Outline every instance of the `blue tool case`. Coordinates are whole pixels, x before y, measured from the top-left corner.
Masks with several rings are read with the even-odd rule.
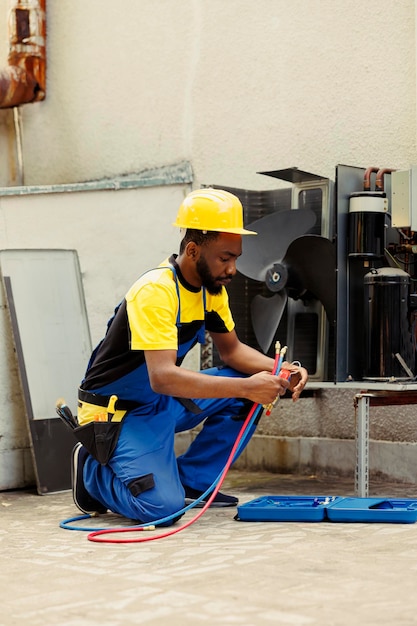
[[[241,521],[267,522],[271,521],[282,522],[320,522],[324,521],[349,523],[415,523],[417,519],[417,500],[405,498],[401,499],[392,499],[380,497],[368,497],[364,498],[333,496],[277,496],[271,495],[260,497],[238,506],[236,520]]]

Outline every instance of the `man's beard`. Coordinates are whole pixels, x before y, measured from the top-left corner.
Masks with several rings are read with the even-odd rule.
[[[221,293],[222,289],[222,284],[216,284],[216,280],[211,274],[207,263],[204,257],[201,255],[196,264],[197,271],[201,279],[203,285],[211,295],[217,295]]]

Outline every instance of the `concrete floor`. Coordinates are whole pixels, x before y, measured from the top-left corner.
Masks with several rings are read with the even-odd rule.
[[[0,492],[0,552],[1,626],[29,624],[33,626],[71,626],[148,624],[177,626],[207,624],[270,625],[413,625],[417,624],[417,524],[389,524],[240,522],[234,521],[235,509],[210,509],[191,526],[169,537],[144,543],[124,544],[99,544],[88,541],[86,532],[64,530],[59,527],[60,521],[78,514],[69,491],[40,497],[33,491]],[[312,495],[353,495],[353,479],[283,476],[260,473],[245,474],[231,470],[221,490],[239,495],[241,504],[261,495],[295,494]],[[371,495],[417,497],[417,488],[413,485],[370,482]],[[121,525],[124,521],[111,514],[83,522],[88,528]],[[125,533],[117,538],[143,537],[146,533]],[[195,515],[190,510],[182,520],[190,519]]]

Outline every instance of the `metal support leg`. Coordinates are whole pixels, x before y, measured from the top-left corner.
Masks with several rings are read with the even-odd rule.
[[[369,493],[369,415],[370,399],[369,395],[361,394],[355,395],[356,421],[356,461],[355,484],[355,494],[359,497],[368,497]]]

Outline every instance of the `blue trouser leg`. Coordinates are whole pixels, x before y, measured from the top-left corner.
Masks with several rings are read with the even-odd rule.
[[[177,459],[180,477],[182,484],[204,492],[217,477],[224,467],[244,421],[250,410],[251,404],[238,399],[227,398],[225,399],[212,399],[196,400],[199,407],[203,409],[204,425],[186,452]],[[202,372],[209,375],[216,375],[230,377],[241,377],[241,374],[230,368],[217,369],[213,368]],[[238,453],[241,454],[257,426],[253,426]],[[180,419],[177,423],[177,431],[183,430]]]
[[[244,421],[231,419],[230,411],[220,412],[207,418],[202,429],[191,444],[186,453],[177,459],[180,476],[182,484],[204,492],[218,476],[224,467]],[[254,427],[239,452],[241,453],[254,431]]]

